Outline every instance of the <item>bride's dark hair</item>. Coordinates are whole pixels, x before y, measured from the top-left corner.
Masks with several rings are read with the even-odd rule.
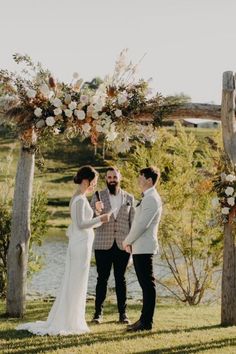
[[[83,180],[88,180],[89,182],[90,183],[98,174],[96,170],[91,166],[87,165],[88,166],[83,166],[80,168],[79,169],[75,177],[74,178],[74,183],[77,184],[81,184]]]

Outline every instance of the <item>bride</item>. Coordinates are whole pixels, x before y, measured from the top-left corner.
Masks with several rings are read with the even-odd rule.
[[[94,236],[93,228],[97,227],[104,223],[108,222],[110,217],[110,213],[101,215],[97,217],[93,218],[93,212],[86,197],[87,194],[93,191],[97,183],[98,173],[90,166],[83,166],[78,170],[77,174],[74,178],[74,182],[78,185],[78,189],[70,201],[70,211],[72,222],[68,229],[67,234],[69,238],[69,243],[67,251],[64,276],[57,296],[46,321],[38,321],[31,323],[26,323],[18,326],[16,330],[27,330],[35,334],[42,335],[61,335],[82,334],[90,331],[87,325],[85,318],[86,297],[92,247]],[[97,209],[102,209],[102,205],[97,205]]]

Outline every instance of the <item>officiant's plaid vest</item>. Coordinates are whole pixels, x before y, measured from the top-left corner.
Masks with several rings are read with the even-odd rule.
[[[134,207],[134,197],[121,189],[122,197],[122,204],[115,220],[113,213],[109,222],[103,224],[99,227],[95,229],[94,249],[99,250],[107,250],[111,248],[115,239],[119,248],[123,251],[122,242],[128,234],[130,230],[134,215],[135,210]],[[104,209],[101,213],[107,213],[112,209],[110,204],[109,193],[108,189],[99,192],[100,198],[104,205]],[[95,204],[98,200],[95,194],[94,194],[91,201],[91,206],[95,212]]]

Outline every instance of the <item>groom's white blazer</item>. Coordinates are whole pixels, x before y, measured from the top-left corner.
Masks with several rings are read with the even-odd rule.
[[[158,240],[157,236],[158,230],[158,226],[160,221],[162,210],[162,204],[160,196],[154,186],[144,192],[144,196],[139,206],[136,207],[135,214],[131,228],[129,233],[125,239],[123,244],[132,246],[132,254],[156,254],[159,250]]]

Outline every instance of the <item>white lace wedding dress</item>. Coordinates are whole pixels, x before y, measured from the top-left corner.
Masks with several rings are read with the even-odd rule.
[[[93,228],[101,225],[100,217],[93,218],[93,212],[86,197],[80,194],[74,198],[71,203],[71,216],[72,222],[68,230],[69,243],[66,258],[65,271],[58,294],[46,321],[37,321],[20,325],[15,329],[20,330],[26,330],[38,335],[62,335],[81,334],[90,331],[87,325],[85,318],[86,298],[91,255],[94,236]]]

